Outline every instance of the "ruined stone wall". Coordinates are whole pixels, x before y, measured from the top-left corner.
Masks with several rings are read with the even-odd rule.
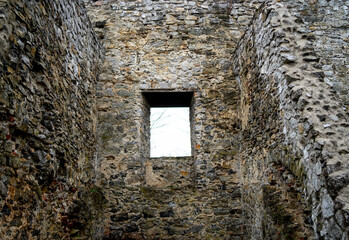
[[[331,88],[324,78],[324,64],[333,61],[334,57],[339,55],[348,61],[347,55],[341,51],[329,55],[326,49],[313,47],[322,40],[314,37],[310,28],[295,16],[303,9],[292,8],[292,3],[283,3],[267,2],[256,14],[250,27],[242,38],[234,55],[234,70],[241,87],[241,110],[240,117],[242,122],[241,145],[241,178],[243,192],[242,198],[247,237],[254,239],[298,239],[303,238],[348,239],[348,147],[346,143],[348,136],[348,115],[343,103],[344,98],[338,98],[339,92]],[[341,72],[333,78],[340,79]]]
[[[106,59],[97,89],[99,117],[98,132],[99,140],[98,144],[102,175],[101,182],[104,186],[108,202],[105,214],[106,236],[114,237],[121,236],[151,239],[196,239],[204,237],[211,239],[242,237],[240,193],[238,176],[239,160],[235,157],[239,151],[238,133],[240,129],[240,123],[238,119],[239,93],[239,86],[232,73],[232,54],[239,39],[261,1],[245,1],[232,4],[228,1],[111,1],[87,1],[89,14],[95,25],[95,30],[102,40],[106,50]],[[144,104],[142,90],[195,91],[191,108],[193,151],[193,158],[163,159],[149,159],[149,145],[145,142],[149,135],[147,124],[148,111]],[[165,192],[164,200],[161,193]]]
[[[337,239],[346,238],[347,212],[347,147],[344,142],[347,137],[347,111],[342,104],[347,102],[347,53],[346,2],[322,1],[281,1],[284,3],[258,1],[107,1],[89,2],[89,13],[95,24],[95,29],[105,46],[107,58],[98,88],[99,134],[99,157],[108,204],[105,213],[105,234],[111,237],[156,238],[228,238],[277,239],[318,238]],[[191,90],[195,92],[191,109],[193,149],[193,164],[191,170],[186,158],[181,165],[176,159],[149,159],[148,128],[149,109],[144,102],[142,89],[181,91]],[[239,182],[243,190],[241,198]],[[264,2],[262,9],[256,10]],[[182,198],[192,200],[182,202]]]
[[[177,1],[169,0],[121,1],[117,0],[85,1],[97,35],[103,43],[106,54],[105,63],[101,63],[102,49],[90,25],[82,1],[0,1],[0,165],[0,213],[1,221],[0,234],[7,239],[61,239],[65,238],[116,239],[348,239],[348,140],[348,1],[314,0],[304,1],[220,0]],[[149,158],[149,108],[141,91],[150,91],[190,91],[194,93],[190,112],[193,155],[189,157],[173,158]],[[99,187],[93,186],[95,179]],[[102,73],[96,82],[100,69]]]
[[[348,79],[349,67],[348,63],[349,52],[348,48],[349,42],[349,19],[348,15],[349,11],[349,5],[348,1],[342,0],[334,1],[319,0],[315,1],[285,1],[292,15],[297,18],[297,22],[303,25],[299,32],[305,36],[312,42],[307,49],[315,54],[311,56],[315,62],[319,62],[319,64],[313,66],[323,72],[322,76],[325,82],[332,87],[336,91],[336,95],[340,96],[347,108],[349,103],[349,84]]]
[[[97,73],[101,62],[102,50],[91,26],[82,2],[78,1],[28,1],[24,0],[12,1],[1,0],[0,5],[0,178],[0,239],[66,239],[76,236],[91,236],[91,218],[98,220],[98,208],[102,199],[96,189],[90,189],[94,177],[96,130],[95,86]]]

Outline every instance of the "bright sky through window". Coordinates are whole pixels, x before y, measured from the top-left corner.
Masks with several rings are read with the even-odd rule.
[[[172,156],[176,157],[183,156],[191,156],[190,126],[189,115],[189,108],[185,107],[177,108],[172,107],[170,108],[151,108],[150,124],[151,126],[151,157]]]

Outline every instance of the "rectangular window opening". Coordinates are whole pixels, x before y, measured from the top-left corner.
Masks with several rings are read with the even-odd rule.
[[[192,149],[191,144],[190,121],[190,107],[150,107],[150,157],[178,157],[191,156],[191,151]]]

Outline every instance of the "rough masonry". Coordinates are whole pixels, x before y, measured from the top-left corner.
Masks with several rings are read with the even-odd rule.
[[[0,89],[1,138],[0,147],[0,184],[1,234],[7,239],[342,239],[349,239],[348,101],[349,37],[348,0],[297,0],[293,1],[235,0],[141,0],[23,1],[0,1],[1,72]],[[190,108],[192,156],[150,158],[150,106],[145,96],[149,93],[193,93]]]
[[[66,239],[76,235],[92,237],[91,230],[94,224],[93,219],[98,219],[97,209],[101,200],[93,186],[95,175],[96,110],[95,91],[98,69],[102,61],[103,50],[92,29],[82,1],[10,1],[0,1],[0,60],[0,119],[0,212],[1,226],[0,233],[1,239]]]

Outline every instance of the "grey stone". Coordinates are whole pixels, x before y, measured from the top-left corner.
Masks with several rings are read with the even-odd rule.
[[[10,140],[9,140],[5,142],[4,147],[5,152],[12,152],[12,151],[14,148],[14,143]]]
[[[329,194],[324,194],[322,198],[322,199],[321,203],[322,213],[325,218],[328,218],[334,215],[334,208],[333,210],[334,205],[333,201]]]
[[[7,197],[8,189],[6,185],[4,184],[6,183],[0,182],[0,195],[2,198],[6,198]]]
[[[287,63],[292,63],[296,62],[298,58],[295,56],[291,54],[281,54],[281,55],[283,58],[286,64]]]

